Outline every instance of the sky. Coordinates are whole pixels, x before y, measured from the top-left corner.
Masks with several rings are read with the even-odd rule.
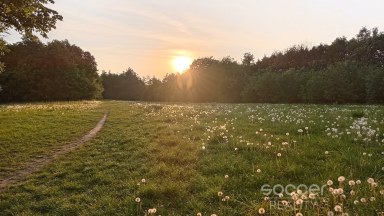
[[[148,76],[161,78],[168,73],[173,73],[177,72],[171,62],[178,56],[186,56],[193,59],[212,56],[217,59],[229,56],[240,62],[244,53],[249,52],[259,59],[266,55],[271,55],[274,51],[283,50],[293,45],[304,44],[311,47],[322,43],[329,44],[338,37],[344,36],[349,39],[355,36],[364,25],[368,28],[378,27],[380,31],[384,31],[384,0],[378,0],[201,0],[61,0],[56,0],[55,4],[47,6],[58,11],[64,18],[62,22],[58,22],[55,29],[48,34],[50,40],[56,39],[61,40],[67,39],[70,43],[74,44],[91,53],[96,59],[99,71],[109,71],[115,73],[121,73],[130,67],[141,77]],[[20,37],[17,33],[11,32],[4,38],[10,43],[19,41]]]

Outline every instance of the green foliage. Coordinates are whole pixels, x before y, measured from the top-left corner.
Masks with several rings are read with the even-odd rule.
[[[12,28],[19,32],[23,34],[28,38],[32,38],[35,31],[44,37],[47,37],[47,32],[55,28],[56,23],[58,20],[62,20],[62,16],[60,15],[54,10],[48,8],[44,5],[51,3],[53,4],[55,2],[52,0],[2,0],[0,7],[0,32],[4,32]]]
[[[36,41],[25,40],[22,42],[8,46],[10,52],[3,57],[7,69],[0,75],[0,84],[4,90],[0,94],[0,100],[5,101],[31,101],[74,100],[100,98],[102,87],[97,71],[97,66],[94,57],[88,52],[83,51],[79,47],[72,45],[67,41],[53,41],[47,44]]]
[[[120,74],[116,74],[103,72],[101,75],[102,82],[104,89],[103,94],[103,98],[109,99],[132,100],[138,100],[142,97],[142,93],[145,87],[145,84],[131,68]]]

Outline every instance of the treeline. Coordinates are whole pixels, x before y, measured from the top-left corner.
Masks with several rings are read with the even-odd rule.
[[[301,45],[292,47],[282,52],[276,52],[255,62],[252,54],[246,52],[240,64],[229,57],[218,60],[208,57],[195,60],[187,71],[182,74],[168,74],[161,80],[156,78],[142,79],[131,69],[119,75],[104,72],[101,76],[103,81],[104,91],[103,98],[116,99],[162,101],[211,102],[261,102],[284,103],[384,103],[384,34],[376,28],[369,30],[363,27],[355,38],[348,40],[344,37],[338,38],[329,45],[322,44],[311,48]]]
[[[284,51],[276,52],[269,56],[256,61],[251,53],[245,53],[240,63],[228,56],[218,60],[211,57],[200,58],[193,61],[189,69],[181,74],[168,74],[162,79],[154,78],[140,78],[136,72],[131,68],[120,74],[108,73],[104,72],[98,76],[96,62],[92,55],[67,41],[54,41],[46,44],[33,40],[26,39],[19,43],[6,46],[7,52],[1,57],[0,62],[5,64],[5,69],[0,75],[0,102],[23,101],[73,100],[101,98],[123,100],[166,101],[173,102],[256,102],[289,103],[384,103],[384,33],[375,28],[370,30],[362,28],[355,38],[348,40],[344,37],[338,38],[329,45],[321,44],[311,48],[301,45],[291,47]]]
[[[15,101],[42,101],[75,100],[101,98],[102,86],[100,78],[97,72],[97,65],[93,56],[89,53],[74,45],[72,45],[67,41],[55,41],[45,44],[35,40],[24,39],[22,42],[7,46],[8,51],[1,59],[5,66],[5,70],[0,75],[0,101],[6,102]]]

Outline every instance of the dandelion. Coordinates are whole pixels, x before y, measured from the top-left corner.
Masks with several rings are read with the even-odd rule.
[[[258,213],[263,215],[264,213],[265,215],[265,209],[263,208],[259,208]]]
[[[144,179],[141,179],[141,183],[146,183],[146,179],[142,178]]]
[[[233,150],[237,151],[239,149],[237,147]]]
[[[369,184],[373,184],[375,182],[373,178],[368,178],[367,181]]]
[[[218,216],[215,214],[211,214],[211,216]]]
[[[228,177],[229,179],[229,175],[228,175],[223,176],[227,179]]]
[[[136,199],[135,197],[135,202],[137,202],[137,203],[141,202],[141,200],[138,196]]]
[[[286,136],[289,136],[289,133],[287,131]]]
[[[296,202],[296,205],[300,205],[303,204],[303,200],[301,199],[297,199],[299,200],[296,200],[295,204]]]
[[[329,186],[333,185],[333,181],[332,180],[328,180],[327,183],[328,187]]]
[[[218,196],[223,196],[223,192],[219,191],[218,194]]]
[[[316,194],[312,193],[310,193],[309,196],[310,199],[315,199],[316,198]]]
[[[197,213],[197,216],[202,216],[202,213],[198,212],[200,213]]]
[[[330,211],[328,211],[327,214],[327,216],[334,216],[335,215],[334,212]]]
[[[303,130],[302,129],[298,129],[299,134],[300,133],[303,133]]]
[[[372,202],[374,202],[376,200],[375,197],[370,197],[369,201],[370,200]]]
[[[202,150],[205,150],[207,148],[204,146],[202,146]]]
[[[342,212],[342,207],[340,205],[336,205],[334,208],[335,211],[338,212]]]
[[[303,216],[303,214],[299,212],[298,214],[297,212],[295,216]]]
[[[229,196],[225,196],[224,198],[227,202],[230,198]]]
[[[277,157],[281,157],[283,155],[281,153],[277,153]]]
[[[288,201],[284,200],[280,202],[285,206],[289,205],[288,204]]]
[[[155,214],[157,210],[155,209],[157,208],[151,208],[153,209],[148,209],[148,213],[151,214]]]
[[[357,185],[361,184],[361,180],[357,180],[356,183]]]
[[[328,155],[330,153],[327,151],[325,151],[325,155]]]
[[[338,181],[340,182],[344,182],[345,181],[345,177],[344,176],[340,176],[339,178],[338,176]]]
[[[353,196],[357,193],[355,191],[351,190],[350,193],[351,196]]]
[[[305,127],[305,130],[309,130],[309,127]]]
[[[382,189],[381,191],[380,189],[380,194],[383,195],[384,195],[384,189]]]
[[[353,203],[356,205],[359,204],[359,200],[355,200]]]
[[[360,202],[365,203],[366,203],[367,199],[366,201],[366,198],[362,198],[361,197]]]
[[[354,186],[356,184],[355,181],[351,180],[347,183],[351,186]]]
[[[261,169],[257,169],[256,171],[257,173],[261,173]]]

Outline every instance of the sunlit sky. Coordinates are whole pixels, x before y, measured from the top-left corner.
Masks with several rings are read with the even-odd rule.
[[[58,22],[56,30],[49,32],[49,40],[56,39],[68,39],[70,43],[74,44],[91,53],[96,59],[99,71],[103,70],[119,73],[131,67],[141,76],[155,76],[161,78],[167,73],[177,72],[172,62],[176,56],[185,56],[195,58],[209,56],[219,59],[229,55],[239,62],[245,52],[251,52],[257,59],[296,44],[317,45],[321,43],[331,43],[336,37],[345,36],[349,39],[357,34],[360,28],[364,26],[368,28],[378,27],[380,31],[384,31],[384,0],[224,0],[80,0],[56,0],[56,4],[48,6],[59,12],[64,18],[63,22]],[[19,37],[16,33],[12,33],[5,38],[10,43],[18,41]]]

